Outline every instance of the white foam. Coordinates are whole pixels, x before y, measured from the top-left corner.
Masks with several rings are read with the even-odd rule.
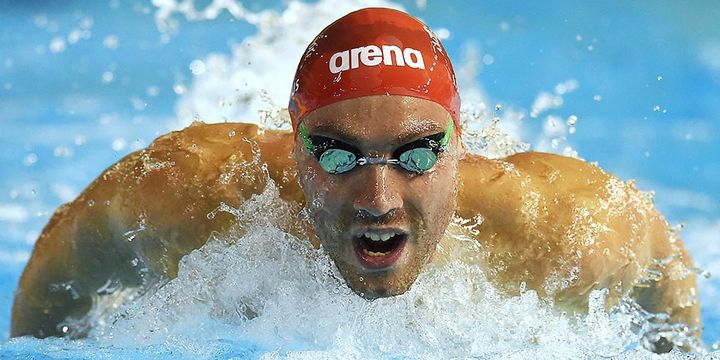
[[[225,9],[237,18],[242,19],[256,26],[258,32],[245,38],[239,43],[232,45],[231,54],[211,53],[204,58],[193,61],[194,76],[190,85],[176,84],[188,87],[182,91],[177,106],[178,123],[176,127],[183,127],[198,119],[208,122],[238,121],[256,123],[261,123],[259,112],[270,110],[281,114],[281,123],[265,125],[289,128],[289,121],[283,108],[289,99],[290,87],[297,64],[296,59],[300,59],[307,45],[326,25],[349,12],[367,6],[381,6],[399,8],[401,6],[382,0],[356,0],[352,1],[324,0],[310,4],[292,0],[284,11],[264,10],[255,13],[248,11],[238,2],[215,0],[202,10],[180,5],[171,0],[155,1],[155,5],[159,7],[155,17],[162,24],[175,24],[173,14],[182,13],[190,20],[204,20],[213,19],[218,11]]]
[[[700,299],[703,305],[703,310],[705,317],[716,318],[720,318],[720,309],[716,306],[706,306],[709,304],[713,304],[720,295],[720,219],[711,220],[699,218],[695,218],[688,221],[682,236],[688,249],[693,256],[696,266],[703,271],[706,276],[712,276],[708,279],[698,276],[698,283]]]
[[[601,293],[596,293],[588,316],[576,319],[557,313],[531,290],[508,299],[490,285],[479,267],[457,260],[440,267],[428,267],[407,294],[368,302],[350,292],[329,257],[286,232],[286,208],[278,201],[276,189],[270,188],[261,196],[245,204],[240,216],[254,215],[253,226],[217,235],[202,248],[182,259],[178,277],[161,288],[121,308],[112,322],[99,322],[93,335],[102,346],[128,347],[162,345],[182,350],[189,357],[213,357],[217,340],[244,343],[265,353],[264,358],[466,357],[501,358],[583,358],[614,355],[623,358],[648,358],[647,351],[635,348],[639,336],[631,332],[631,318],[620,312],[605,313]],[[210,54],[200,59],[204,72],[197,71],[189,84],[179,83],[173,88],[180,97],[177,106],[178,119],[174,127],[183,127],[195,118],[210,122],[237,121],[263,123],[277,128],[289,125],[284,109],[296,62],[312,38],[327,24],[355,8],[374,5],[398,7],[390,2],[322,0],[310,5],[292,0],[284,11],[249,12],[239,2],[215,0],[202,9],[195,9],[191,1],[155,0],[157,24],[170,33],[178,24],[175,15],[184,15],[188,21],[214,20],[223,10],[258,27],[257,33],[232,46],[231,54]],[[519,140],[525,112],[511,109],[493,112],[486,107],[486,96],[475,78],[482,65],[481,54],[469,51],[457,74],[464,100],[465,137],[472,150],[497,157],[529,148]],[[536,115],[561,107],[563,95],[577,88],[577,81],[556,85],[555,92],[540,96],[532,108]],[[473,250],[468,243],[457,240],[455,249]],[[97,301],[97,306],[115,306],[112,302]],[[107,312],[95,311],[93,316],[106,316]],[[553,133],[542,135],[556,137],[564,134]],[[682,357],[677,352],[668,357]]]
[[[202,248],[185,257],[181,262],[178,277],[156,291],[121,309],[115,319],[105,322],[93,334],[102,346],[148,346],[160,344],[180,346],[196,356],[203,355],[202,344],[219,339],[249,342],[268,358],[286,357],[295,358],[340,357],[344,358],[411,357],[436,358],[441,357],[580,358],[621,355],[628,347],[635,348],[639,337],[631,331],[632,319],[620,312],[605,313],[602,291],[594,293],[588,316],[574,318],[558,313],[532,290],[515,297],[506,297],[490,285],[480,267],[457,259],[445,265],[428,267],[407,294],[368,302],[351,292],[324,251],[311,248],[307,240],[297,238],[282,230],[287,224],[288,207],[279,200],[278,190],[271,185],[263,194],[248,201],[235,215],[253,225],[216,236]],[[476,243],[458,238],[451,239],[453,253],[477,252]],[[639,358],[649,356],[645,350],[633,349]],[[459,229],[451,228],[450,235]]]

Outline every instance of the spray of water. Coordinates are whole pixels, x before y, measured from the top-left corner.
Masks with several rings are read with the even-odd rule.
[[[490,285],[476,258],[478,243],[471,238],[472,223],[457,218],[447,231],[448,245],[438,250],[451,260],[441,265],[432,265],[423,272],[410,291],[403,295],[369,302],[355,295],[347,286],[332,262],[322,249],[314,249],[306,239],[297,237],[287,231],[293,211],[292,206],[280,200],[277,188],[271,183],[263,193],[252,198],[239,209],[227,208],[246,228],[215,235],[207,244],[182,260],[177,278],[131,303],[121,307],[110,319],[99,324],[91,334],[100,345],[126,347],[182,344],[189,354],[200,355],[203,343],[219,339],[249,343],[266,358],[367,357],[494,357],[510,355],[515,358],[616,356],[640,341],[640,334],[633,330],[635,318],[619,307],[606,313],[604,301],[606,290],[592,293],[588,316],[570,317],[558,312],[534,292],[522,289],[519,296],[507,297]],[[644,350],[634,350],[638,355],[645,354]]]
[[[214,347],[205,345],[221,338],[256,350],[263,358],[450,357],[556,358],[610,356],[627,358],[648,356],[646,351],[638,347],[645,333],[659,329],[647,327],[655,314],[642,313],[627,299],[608,312],[604,302],[607,291],[592,292],[587,316],[571,317],[553,310],[552,304],[522,286],[519,297],[505,297],[488,282],[477,257],[479,249],[471,234],[482,219],[454,219],[446,234],[450,242],[438,250],[452,260],[426,269],[409,292],[400,296],[367,302],[351,292],[328,256],[289,228],[294,226],[291,206],[279,199],[276,187],[270,182],[265,192],[247,201],[239,210],[222,203],[210,216],[221,210],[237,216],[239,225],[227,233],[214,235],[204,247],[183,258],[177,278],[116,311],[109,319],[98,322],[91,336],[100,343],[111,346],[173,346],[195,356],[212,355]],[[341,2],[326,0],[311,4],[292,1],[281,14],[269,10],[254,14],[235,1],[214,1],[204,9],[195,9],[191,2],[154,1],[159,28],[171,32],[178,24],[171,16],[182,13],[189,20],[214,19],[220,9],[257,26],[258,33],[233,46],[232,55],[212,54],[201,60],[203,71],[198,73],[178,104],[179,119],[249,120],[271,128],[289,128],[286,112],[279,104],[285,103],[295,65],[286,59],[298,58],[311,38],[326,24],[349,11],[365,6],[397,6],[391,3],[368,1]],[[501,157],[531,149],[529,144],[519,140],[521,124],[529,116],[523,111],[496,105],[489,110],[482,90],[474,79],[479,55],[470,48],[457,70],[466,105],[461,116],[464,140],[470,151],[490,157]],[[545,116],[542,135],[534,142],[539,149],[577,156],[572,148],[564,144],[579,120],[574,115],[565,119],[551,112]],[[580,86],[574,79],[558,84],[552,92],[541,92],[531,107],[529,119],[535,121],[543,114],[562,107],[563,96]],[[309,17],[317,20],[300,27],[296,24]]]
[[[296,227],[293,205],[281,201],[271,180],[263,193],[248,200],[240,209],[221,204],[208,217],[220,211],[231,213],[238,219],[238,225],[226,233],[213,235],[206,245],[182,259],[177,278],[149,289],[139,298],[136,289],[118,289],[109,284],[84,322],[90,330],[90,339],[77,343],[78,348],[124,348],[169,349],[185,357],[208,358],[227,353],[228,346],[238,353],[263,358],[363,358],[396,357],[428,358],[467,357],[524,359],[529,358],[589,358],[593,357],[648,358],[648,352],[639,347],[645,333],[658,329],[649,326],[656,314],[642,313],[629,299],[607,312],[604,301],[608,291],[592,292],[587,315],[576,317],[557,312],[549,302],[521,286],[519,295],[510,298],[491,286],[476,257],[479,250],[472,232],[484,219],[454,219],[446,234],[448,241],[438,251],[449,259],[445,264],[428,266],[410,290],[402,295],[369,302],[352,293],[323,249],[315,249]],[[183,15],[190,21],[215,19],[221,10],[257,26],[258,33],[233,46],[231,55],[211,54],[192,63],[194,77],[177,105],[179,127],[188,124],[186,119],[257,122],[271,128],[288,128],[286,111],[279,104],[285,104],[295,64],[286,59],[298,59],[313,36],[337,17],[363,6],[399,7],[391,2],[322,0],[312,4],[292,0],[283,12],[268,10],[255,13],[233,0],[214,0],[203,9],[197,9],[192,1],[153,0],[158,27],[169,37],[179,25],[176,15]],[[470,151],[492,157],[501,157],[530,149],[530,144],[519,140],[521,124],[528,117],[524,111],[496,105],[489,110],[483,92],[474,79],[479,56],[470,49],[457,70],[466,105],[462,115],[464,139]],[[577,118],[548,114],[542,135],[535,143],[539,149],[556,151],[576,126]],[[530,120],[561,106],[564,94],[573,91],[579,84],[573,80],[557,85],[553,92],[542,92],[531,107]],[[69,345],[50,341],[43,346],[50,349]],[[685,357],[676,351],[665,356],[672,358]],[[148,164],[152,167],[174,164]]]

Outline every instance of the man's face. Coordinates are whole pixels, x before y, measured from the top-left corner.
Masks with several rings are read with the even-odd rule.
[[[456,204],[458,162],[463,150],[456,130],[446,151],[438,153],[437,162],[433,168],[420,175],[393,164],[377,164],[358,166],[346,173],[330,174],[321,168],[316,157],[306,149],[298,136],[294,148],[299,181],[305,195],[311,222],[321,243],[334,261],[351,288],[360,295],[370,299],[401,294],[408,290],[432,255],[450,220]],[[310,136],[320,136],[338,140],[357,149],[363,156],[392,158],[396,149],[413,141],[444,132],[453,119],[443,107],[431,101],[411,97],[382,95],[357,98],[339,102],[317,109],[304,118],[303,122]]]

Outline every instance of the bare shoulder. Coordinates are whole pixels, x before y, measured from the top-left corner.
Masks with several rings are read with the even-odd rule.
[[[108,168],[72,202],[62,206],[56,211],[38,239],[28,264],[24,270],[14,302],[12,326],[12,336],[31,334],[36,336],[63,335],[58,326],[68,316],[79,318],[87,312],[98,289],[109,283],[118,284],[122,287],[137,287],[155,279],[175,277],[179,260],[189,252],[203,245],[213,231],[223,231],[234,223],[234,216],[222,212],[211,219],[206,215],[222,203],[237,207],[247,198],[262,191],[270,177],[277,181],[286,197],[297,201],[299,190],[293,189],[294,173],[290,151],[292,144],[288,132],[261,131],[256,125],[239,123],[206,124],[195,123],[187,128],[161,136],[145,149],[130,154]]]
[[[538,152],[528,152],[513,155],[504,159],[492,160],[475,155],[467,156],[461,164],[457,212],[461,217],[482,219],[474,228],[489,278],[496,286],[516,295],[521,282],[542,296],[552,298],[557,306],[572,312],[586,311],[589,293],[594,290],[609,289],[606,305],[611,305],[624,296],[629,296],[650,313],[662,312],[669,315],[669,323],[681,322],[689,326],[689,334],[699,336],[701,330],[695,276],[692,271],[693,263],[680,238],[670,230],[666,221],[656,209],[651,197],[595,165],[574,158]],[[660,275],[648,280],[647,273]]]
[[[526,173],[539,181],[546,181],[549,183],[556,183],[557,187],[574,191],[596,187],[604,187],[606,182],[616,177],[606,172],[598,166],[579,159],[555,154],[539,152],[525,152],[512,155],[503,160],[506,162],[512,164]]]
[[[612,195],[618,195],[622,190],[625,195],[636,195],[638,192],[616,177],[597,166],[579,159],[549,153],[535,152],[523,152],[501,159],[491,160],[478,155],[469,155],[462,161],[460,169],[463,186],[469,189],[461,189],[461,200],[472,202],[472,197],[482,197],[483,201],[492,200],[502,201],[504,208],[521,206],[532,198],[551,197],[556,204],[566,201],[578,202],[585,198],[587,206],[601,205],[598,200],[607,199]]]
[[[462,187],[458,201],[459,215],[466,217],[478,214],[483,218],[478,237],[485,250],[487,264],[496,272],[495,282],[505,288],[516,289],[521,281],[541,294],[553,295],[560,302],[572,308],[581,308],[586,305],[587,295],[593,289],[619,287],[624,292],[631,288],[639,273],[651,259],[652,242],[666,235],[665,227],[650,200],[632,186],[594,165],[581,160],[547,153],[528,152],[516,154],[504,159],[491,160],[476,156],[468,157],[461,168]]]

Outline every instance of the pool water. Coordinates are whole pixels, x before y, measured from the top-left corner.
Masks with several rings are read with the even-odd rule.
[[[334,19],[361,6],[397,6],[424,20],[442,39],[455,65],[467,116],[478,115],[468,130],[482,130],[483,155],[497,155],[526,148],[584,157],[626,180],[634,179],[641,190],[654,191],[656,203],[671,224],[683,224],[682,236],[700,269],[720,275],[720,163],[716,159],[720,121],[720,9],[711,0],[681,3],[669,1],[583,4],[569,1],[535,2],[414,1],[410,2],[321,0],[316,2],[196,1],[193,7],[181,7],[171,0],[135,1],[0,2],[0,219],[0,357],[125,358],[131,356],[162,358],[344,358],[473,356],[487,358],[529,358],[646,357],[625,313],[601,311],[602,294],[597,294],[589,316],[578,321],[554,312],[531,291],[507,300],[489,285],[480,269],[459,262],[426,271],[407,295],[368,303],[349,292],[324,254],[304,247],[303,241],[286,235],[271,216],[247,234],[225,233],[185,259],[179,277],[158,291],[121,309],[127,316],[114,324],[99,324],[92,338],[81,341],[21,339],[8,340],[12,294],[38,234],[56,207],[75,198],[101,171],[128,153],[148,145],[157,136],[199,120],[208,122],[245,121],[276,127],[288,126],[284,110],[297,60],[312,37]],[[713,277],[698,280],[708,351],[720,340],[720,281]],[[282,211],[272,187],[241,211],[271,208]],[[238,305],[250,306],[261,315],[249,320]],[[472,252],[472,245],[457,239],[459,249]],[[267,246],[266,238],[276,239],[280,246]]]

